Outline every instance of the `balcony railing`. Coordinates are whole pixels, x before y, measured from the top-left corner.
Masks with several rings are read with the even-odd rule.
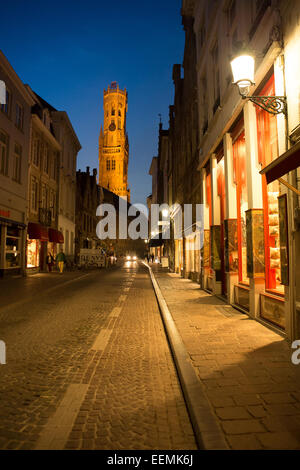
[[[39,221],[42,225],[47,226],[51,226],[51,210],[50,210],[43,208],[39,208]]]

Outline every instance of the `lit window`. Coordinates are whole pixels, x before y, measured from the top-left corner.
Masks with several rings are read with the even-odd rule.
[[[6,114],[9,116],[10,116],[11,106],[11,95],[10,91],[6,88],[6,104],[2,104],[0,105],[0,109]]]

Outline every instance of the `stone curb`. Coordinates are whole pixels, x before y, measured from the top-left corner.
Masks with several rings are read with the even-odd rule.
[[[195,434],[196,439],[199,449],[204,450],[223,450],[229,448],[220,427],[216,417],[206,396],[203,388],[190,361],[190,358],[164,298],[150,266],[145,263],[142,263],[148,268],[153,287],[157,298],[168,339],[173,355],[176,367],[183,392]]]

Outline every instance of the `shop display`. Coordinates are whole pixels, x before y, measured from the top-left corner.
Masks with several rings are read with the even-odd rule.
[[[221,269],[221,229],[220,225],[216,225],[211,227],[211,264],[212,268],[216,271],[220,271]]]
[[[38,267],[39,265],[39,240],[29,240],[28,238],[27,243],[27,268],[31,268]]]
[[[226,272],[238,272],[238,250],[237,227],[237,219],[228,219],[224,221],[225,237],[225,268]]]
[[[249,278],[259,278],[264,277],[265,270],[264,247],[264,236],[263,213],[263,209],[250,209],[246,212],[247,226],[247,274]]]
[[[288,262],[289,258],[288,253],[288,238],[287,207],[287,200],[286,193],[278,198],[279,217],[280,245],[280,261],[281,281],[283,285],[289,285],[289,266]]]

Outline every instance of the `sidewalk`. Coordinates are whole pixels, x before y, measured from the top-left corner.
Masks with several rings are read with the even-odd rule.
[[[300,365],[296,366],[291,363],[292,350],[284,338],[215,297],[199,289],[199,285],[174,274],[165,272],[162,268],[152,265],[154,274],[183,341],[207,399],[207,407],[213,410],[216,421],[220,426],[230,449],[300,449]]]

